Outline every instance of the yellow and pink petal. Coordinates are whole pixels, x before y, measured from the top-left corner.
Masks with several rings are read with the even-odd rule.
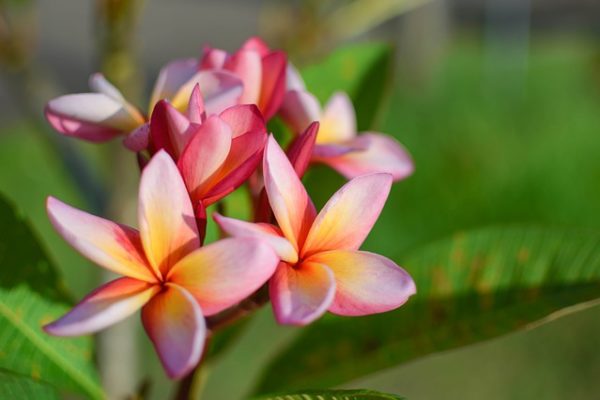
[[[190,97],[195,87],[199,86],[200,92],[202,96],[206,113],[208,115],[218,114],[230,107],[239,103],[239,99],[243,92],[243,83],[241,79],[233,73],[223,70],[209,70],[207,71],[199,71],[180,87],[173,97],[169,99],[175,108],[182,112],[186,111],[188,107]]]
[[[352,139],[356,136],[356,120],[355,111],[351,101],[347,94],[343,92],[335,92],[324,107],[320,122],[321,126],[317,138],[317,144],[337,143]]]
[[[271,207],[280,228],[287,239],[291,242],[295,249],[300,248],[312,224],[316,214],[314,206],[288,158],[274,138],[270,136],[266,145],[263,166],[265,187]]]
[[[227,234],[233,237],[248,238],[255,238],[262,241],[270,246],[276,253],[280,259],[289,263],[296,263],[298,259],[298,255],[292,244],[284,237],[280,229],[272,225],[264,223],[253,223],[223,216],[214,212],[213,217],[221,229]]]
[[[47,325],[43,328],[47,333],[57,336],[76,336],[94,333],[118,322],[131,315],[145,304],[160,290],[158,286],[131,278],[119,278],[100,287],[88,295],[70,311],[58,320]]]
[[[328,266],[333,272],[336,284],[336,291],[335,298],[327,310],[333,313],[348,316],[361,316],[389,311],[398,308],[417,292],[414,282],[408,273],[389,259],[380,255],[362,251],[340,250],[335,250],[315,254],[306,260]]]
[[[206,328],[202,310],[192,295],[178,285],[167,284],[163,290],[152,298],[142,309],[142,323],[151,340],[165,370],[170,378],[175,379],[181,378],[188,374],[200,361],[203,351],[206,334]]]
[[[134,229],[90,214],[70,206],[50,196],[47,200],[47,210],[50,221],[59,234],[72,246],[87,258],[99,265],[118,274],[149,282],[156,282],[156,277],[148,265],[140,239],[139,233]]]
[[[335,282],[333,273],[327,266],[312,262],[305,262],[296,266],[281,262],[269,283],[269,291],[275,317],[278,323],[299,326],[309,324],[324,314],[333,302],[335,294]]]
[[[210,316],[234,305],[246,298],[258,289],[271,277],[279,260],[275,253],[268,245],[254,238],[230,238],[218,241],[195,251],[187,256],[174,266],[167,277],[169,281],[177,284],[189,291],[200,305],[205,315]]]
[[[139,191],[138,215],[141,239],[147,259],[158,277],[164,277],[171,266],[200,246],[198,232],[190,199],[182,178],[172,158],[165,151],[160,151],[151,160],[142,173]]]
[[[178,59],[170,62],[163,67],[160,71],[154,86],[149,105],[149,112],[151,112],[157,102],[163,99],[171,99],[176,95],[180,88],[194,76],[198,70],[198,63],[196,59],[190,58],[186,59]]]
[[[315,219],[302,249],[301,256],[306,257],[321,251],[342,249],[355,250],[359,248],[373,227],[387,199],[392,183],[392,177],[388,174],[379,173],[358,177],[345,184],[341,189],[336,192],[323,208]]]

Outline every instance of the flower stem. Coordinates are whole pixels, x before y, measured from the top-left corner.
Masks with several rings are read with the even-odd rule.
[[[214,333],[232,324],[256,310],[269,301],[267,286],[265,285],[247,299],[236,306],[216,315],[206,319],[207,327],[209,333],[206,340],[202,358],[197,366],[193,369],[191,373],[181,380],[175,393],[174,400],[184,400],[199,399],[202,388],[203,377],[202,375],[204,358],[208,353],[211,338]]]

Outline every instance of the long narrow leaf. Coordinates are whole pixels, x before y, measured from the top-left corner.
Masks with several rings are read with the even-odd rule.
[[[574,311],[597,303],[600,298],[600,233],[568,230],[519,227],[485,229],[462,233],[426,247],[403,259],[401,263],[416,279],[418,294],[403,307],[393,312],[361,318],[342,318],[330,316],[310,326],[280,355],[267,367],[258,392],[295,388],[331,386],[433,353],[471,344],[546,321],[570,311]]]

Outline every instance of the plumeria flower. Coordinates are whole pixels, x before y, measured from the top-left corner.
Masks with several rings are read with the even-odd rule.
[[[159,152],[149,163],[142,174],[139,192],[139,231],[83,212],[50,197],[47,204],[49,216],[55,228],[80,253],[99,265],[122,276],[100,287],[88,295],[66,315],[44,327],[45,331],[53,335],[64,336],[84,335],[96,332],[125,318],[141,308],[142,323],[155,348],[168,375],[172,378],[179,378],[187,374],[200,361],[207,332],[204,316],[214,315],[239,302],[259,288],[272,274],[279,260],[271,248],[255,239],[243,238],[224,239],[201,248],[190,200],[182,179],[171,157],[164,152]]]
[[[92,92],[66,95],[50,100],[46,105],[45,116],[54,129],[63,134],[94,142],[102,142],[118,137],[125,137],[125,145],[135,152],[141,150],[136,144],[148,136],[147,116],[123,97],[120,91],[98,73],[91,76],[89,83]],[[199,85],[205,103],[205,107],[209,113],[217,113],[232,105],[237,104],[243,89],[243,82],[231,72],[223,71],[199,71],[199,62],[193,58],[170,62],[161,70],[153,90],[148,110],[152,110],[155,104],[162,99],[169,99],[176,108],[185,111],[190,94],[195,85]]]
[[[247,40],[237,52],[230,54],[221,49],[207,48],[204,53],[201,63],[201,70],[210,69],[230,71],[243,80],[244,90],[239,100],[240,104],[256,104],[266,119],[270,119],[278,110],[283,100],[286,88],[286,79],[287,59],[284,52],[270,50],[266,44],[259,38],[254,37]]]
[[[414,169],[413,161],[404,147],[391,136],[375,132],[369,132],[357,133],[355,111],[349,97],[344,93],[338,92],[333,95],[322,110],[316,97],[304,89],[304,85],[296,71],[291,68],[287,71],[291,89],[286,94],[280,112],[282,117],[297,135],[313,121],[320,121],[320,126],[312,156],[313,162],[326,164],[344,176],[349,179],[365,174],[383,172],[391,174],[395,182],[411,175]]]
[[[164,149],[176,160],[190,194],[194,207],[203,209],[229,194],[243,183],[254,171],[262,158],[262,153],[267,137],[267,130],[262,116],[256,105],[237,105],[229,108],[217,115],[206,116],[199,87],[195,87],[190,98],[187,116],[181,113],[167,101],[162,100],[157,103],[150,124],[150,146],[154,151]]]
[[[270,296],[277,321],[282,324],[305,325],[320,317],[327,310],[337,315],[354,316],[378,313],[394,309],[405,303],[416,291],[414,283],[407,272],[385,257],[367,252],[358,250],[372,228],[386,201],[392,181],[391,174],[381,173],[361,176],[350,181],[335,194],[318,214],[305,189],[285,154],[274,139],[270,137],[266,147],[263,166],[266,190],[278,227],[264,223],[256,224],[215,215],[216,220],[224,231],[235,237],[253,237],[263,240],[271,245],[282,261],[269,283]]]

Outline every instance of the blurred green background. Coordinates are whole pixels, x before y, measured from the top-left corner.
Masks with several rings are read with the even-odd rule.
[[[103,2],[45,1],[0,2],[0,62],[0,192],[14,201],[33,224],[76,297],[84,294],[102,278],[99,271],[67,247],[51,228],[45,215],[44,198],[50,194],[85,209],[115,216],[126,223],[135,217],[136,161],[115,143],[96,146],[65,140],[48,131],[41,120],[43,103],[57,94],[86,91],[86,76],[100,68],[133,69],[146,79],[125,89],[133,93],[147,93],[160,65],[174,57],[196,56],[204,43],[233,50],[249,35],[263,34],[270,43],[288,49],[299,66],[321,62],[332,50],[347,43],[383,41],[394,48],[393,75],[384,82],[386,97],[371,121],[358,123],[395,136],[412,152],[416,163],[416,174],[395,186],[387,207],[364,247],[399,260],[406,252],[462,229],[525,222],[543,226],[600,228],[600,73],[599,6],[590,1],[391,1],[304,1],[136,2],[131,37],[124,36],[133,51],[131,59],[102,49],[102,29],[95,17]],[[600,309],[594,308],[541,326],[470,347],[439,354],[348,383],[345,387],[364,387],[401,394],[410,399],[596,399],[600,386]],[[242,399],[262,367],[299,329],[276,327],[267,308],[252,319],[238,341],[210,365],[206,380],[206,399]],[[153,379],[149,398],[161,399],[171,390],[137,321],[130,321],[114,328],[101,342],[99,357],[104,381],[113,396],[123,396],[149,375]],[[320,168],[307,178],[310,191],[320,205],[344,181],[333,173]],[[118,188],[117,200],[103,195],[105,187]],[[363,13],[336,13],[352,3]],[[131,357],[119,359],[115,349],[123,349]],[[132,328],[141,339],[131,341]]]

